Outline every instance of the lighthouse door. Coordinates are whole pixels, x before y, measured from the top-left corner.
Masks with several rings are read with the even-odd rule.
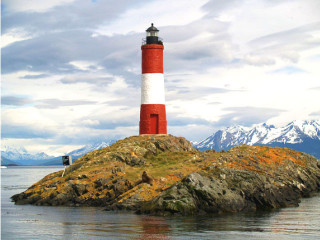
[[[159,115],[157,114],[151,114],[150,117],[150,122],[151,124],[150,129],[150,133],[153,134],[158,134],[159,132]]]

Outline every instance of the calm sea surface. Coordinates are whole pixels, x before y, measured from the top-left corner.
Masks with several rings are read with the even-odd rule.
[[[50,207],[44,207],[25,205],[14,205],[10,200],[10,196],[23,191],[49,173],[63,169],[62,167],[10,167],[1,170],[1,239],[84,239],[88,240],[95,239],[230,239],[234,240],[243,239],[320,239],[320,195],[307,199],[303,199],[299,207],[295,208],[287,208],[271,212],[204,217],[156,217],[136,215],[131,213],[117,213],[104,211],[100,208]]]

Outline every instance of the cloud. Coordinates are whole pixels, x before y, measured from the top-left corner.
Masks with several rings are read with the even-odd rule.
[[[54,137],[56,134],[56,132],[52,130],[38,128],[34,126],[21,125],[7,124],[2,124],[1,130],[2,132],[2,138],[7,138],[24,139],[28,139],[41,138],[46,139]]]
[[[94,129],[113,129],[127,127],[134,127],[138,126],[139,119],[136,117],[131,119],[115,120],[110,120],[98,121],[93,124],[84,124],[84,126]],[[137,121],[134,121],[135,120]]]
[[[320,91],[320,86],[319,87],[315,87],[308,89],[311,90]]]
[[[1,99],[1,101],[2,105],[21,106],[27,105],[30,104],[34,105],[35,108],[52,109],[69,106],[88,105],[93,105],[97,103],[98,102],[93,101],[83,100],[70,100],[50,99],[40,99],[36,100],[26,97],[5,96],[4,95]]]
[[[109,24],[114,20],[120,17],[128,9],[139,6],[145,2],[144,0],[133,1],[127,0],[114,1],[110,0],[106,1],[98,1],[94,3],[90,1],[77,0],[70,4],[60,4],[53,7],[48,7],[52,1],[41,1],[43,4],[30,3],[30,1],[26,4],[20,4],[21,5],[29,5],[31,9],[36,9],[36,6],[44,5],[46,11],[19,11],[19,3],[13,6],[17,11],[11,11],[9,7],[12,1],[9,0],[5,2],[4,1],[5,9],[2,14],[3,21],[2,24],[2,28],[3,34],[7,33],[10,29],[17,27],[17,26],[24,29],[29,32],[36,32],[40,34],[57,31],[61,31],[61,29],[69,30],[80,29],[95,29],[100,25],[105,24]],[[58,0],[53,0],[57,2]]]
[[[34,101],[29,98],[23,97],[7,96],[2,96],[1,99],[1,104],[3,105],[20,106],[21,106],[33,103],[33,102]]]
[[[92,74],[78,74],[76,75],[69,75],[64,77],[59,81],[64,84],[71,84],[82,83],[86,83],[96,85],[107,84],[112,82],[113,80],[114,82],[114,77],[106,76],[92,76]]]
[[[51,75],[45,74],[36,74],[34,75],[26,75],[19,78],[24,79],[40,79],[45,78]]]
[[[3,105],[3,125],[8,128],[5,136],[18,137],[30,137],[28,144],[39,146],[85,144],[95,139],[120,137],[138,134],[141,72],[141,39],[145,37],[145,30],[152,21],[156,24],[164,41],[164,69],[169,133],[195,139],[207,137],[208,133],[233,124],[249,125],[266,121],[292,121],[296,117],[318,114],[317,103],[320,99],[317,94],[319,74],[318,65],[319,47],[319,1],[309,0],[278,1],[274,0],[237,1],[211,0],[187,1],[153,0],[149,1],[111,0],[102,1],[56,0],[50,2],[34,0],[27,3],[16,0],[8,1],[4,0],[2,12],[2,31],[6,44],[2,49]],[[44,128],[53,134],[33,142],[32,137],[45,137]]]
[[[174,127],[179,126],[181,127],[191,125],[208,125],[212,124],[208,121],[200,118],[194,118],[181,116],[181,114],[169,113],[167,116],[168,127]]]
[[[3,62],[3,73],[10,73],[23,70],[31,70],[35,72],[48,72],[52,74],[61,74],[83,72],[90,73],[98,69],[102,72],[125,77],[126,82],[134,85],[139,84],[136,80],[140,72],[140,51],[141,39],[145,34],[132,32],[125,35],[119,34],[108,36],[95,34],[95,29],[102,21],[106,23],[119,16],[126,9],[132,7],[124,1],[127,6],[116,5],[105,9],[112,11],[110,15],[104,12],[99,20],[98,16],[102,7],[100,1],[94,4],[82,3],[75,9],[76,4],[64,5],[54,8],[45,13],[18,13],[5,15],[7,22],[15,25],[4,25],[3,32],[18,27],[25,31],[38,33],[29,39],[11,44],[2,50]],[[175,71],[183,66],[183,69],[198,70],[230,62],[233,60],[231,52],[234,47],[227,32],[227,24],[215,20],[202,19],[185,25],[177,26],[166,26],[160,29],[165,39],[165,71]],[[90,66],[79,68],[79,62],[92,62]],[[67,77],[62,80],[63,83],[72,83],[71,79]],[[81,22],[89,16],[93,17],[91,22]],[[84,16],[79,11],[83,8],[88,10]],[[70,20],[72,13],[79,21],[74,19]],[[91,82],[83,77],[80,81]],[[141,6],[141,1],[134,5]],[[211,34],[203,34],[203,30]],[[49,18],[55,21],[48,22]],[[91,10],[94,14],[90,15]],[[194,47],[189,48],[190,44]]]
[[[201,98],[214,94],[221,94],[234,91],[240,91],[238,90],[232,90],[225,88],[204,87],[179,87],[179,85],[184,81],[182,81],[178,84],[171,84],[167,87],[166,88],[166,99],[167,101],[176,100],[184,100],[182,99],[188,100],[192,100]]]
[[[99,106],[96,111],[91,113],[90,115],[86,115],[78,120],[74,121],[74,124],[85,127],[91,129],[102,129],[107,130],[119,128],[134,127],[139,126],[139,110],[140,104],[130,108],[123,107],[125,108],[120,108],[120,106],[112,104],[112,105]]]
[[[177,126],[175,125],[171,126],[170,124],[168,127],[168,133],[173,135],[176,136],[182,136],[186,138],[187,140],[192,141],[200,141],[212,134],[215,129],[210,125],[204,125],[191,124],[187,125]]]
[[[221,0],[209,0],[202,8],[203,10],[207,12],[207,16],[214,17],[216,17],[226,10],[231,8],[235,8],[241,5],[244,2],[241,0],[231,0],[227,1]]]
[[[68,74],[83,73],[83,70],[69,63],[76,59],[96,62],[100,69],[89,68],[86,72],[91,73],[99,71],[101,73],[124,76],[128,82],[134,84],[140,76],[136,75],[140,72],[140,58],[139,39],[138,35],[108,37],[104,36],[98,37],[91,37],[90,32],[82,31],[68,32],[61,32],[49,34],[39,37],[18,42],[10,45],[2,50],[2,70],[4,74],[25,70],[31,70],[35,72],[47,72],[51,74]],[[70,83],[77,80],[70,79],[73,77],[66,77],[62,79],[62,83]],[[89,82],[93,78],[83,79],[90,74],[86,74],[78,78],[79,81],[84,81]],[[111,79],[99,76],[98,81]],[[34,52],[32,49],[38,49]]]
[[[214,20],[202,19],[183,26],[175,26],[165,27],[162,32],[165,37],[165,56],[164,67],[166,71],[173,73],[175,72],[192,71],[200,72],[217,66],[232,64],[234,57],[232,53],[236,48],[236,45],[232,43],[229,32],[228,34],[229,24]]]
[[[256,56],[274,57],[278,57],[293,63],[296,63],[300,57],[299,52],[319,47],[320,39],[313,35],[320,30],[320,22],[314,22],[316,23],[306,24],[302,26],[279,32],[258,38],[253,40],[248,43],[252,50],[251,55]]]
[[[35,107],[38,108],[53,109],[61,107],[71,106],[86,105],[92,105],[98,103],[94,101],[82,100],[68,100],[50,99],[43,99],[41,100],[37,100],[36,103]]]
[[[30,12],[45,12],[52,8],[57,6],[62,5],[73,2],[75,0],[52,0],[48,1],[36,0],[29,1],[27,2],[23,0],[3,0],[2,3],[5,7],[7,12],[8,11],[19,12],[25,11]]]
[[[275,60],[270,58],[270,57],[259,56],[249,55],[245,55],[242,60],[246,63],[250,65],[259,66],[263,66],[274,65],[276,63]]]
[[[316,117],[320,117],[320,109],[319,111],[313,112],[309,114],[309,116]]]
[[[229,111],[229,113],[222,115],[222,116],[218,121],[213,124],[216,127],[229,126],[236,125],[251,126],[251,125],[265,122],[269,119],[277,116],[281,113],[285,111],[285,110],[270,108],[265,108],[253,107],[249,106],[247,107],[230,107],[222,109],[225,111]]]

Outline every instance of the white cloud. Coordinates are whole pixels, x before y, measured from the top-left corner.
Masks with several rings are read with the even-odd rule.
[[[17,12],[29,11],[30,12],[44,12],[52,8],[60,5],[67,4],[74,2],[76,0],[52,0],[48,1],[38,0],[27,0],[29,1],[21,0],[3,0],[2,3],[8,10],[8,11]]]
[[[251,65],[261,66],[266,65],[273,65],[275,64],[275,60],[270,58],[261,56],[259,56],[249,55],[251,54],[244,56],[244,58],[243,60],[247,63]]]
[[[85,70],[90,70],[90,68],[94,67],[95,69],[97,64],[93,62],[87,61],[72,61],[68,63],[72,65],[76,68],[80,70],[87,71]],[[98,66],[97,70],[101,70],[102,69],[101,66]]]
[[[33,37],[29,34],[20,29],[12,29],[11,31],[2,35],[1,36],[1,48],[3,48],[11,44],[19,41],[26,40],[31,38]]]
[[[154,23],[156,27],[160,28],[163,26],[170,26],[185,25],[203,17],[205,13],[201,10],[201,6],[203,6],[208,0],[188,0],[190,1],[178,0],[174,1],[168,0],[156,0],[154,1],[150,1],[141,5],[138,7],[130,9],[121,15],[120,19],[116,20],[111,23],[107,22],[99,27],[96,31],[97,34],[107,35],[111,36],[115,34],[127,34],[131,32],[143,32],[149,27],[151,23]]]
[[[230,32],[233,36],[233,40],[241,46],[250,41],[257,38],[284,31],[315,22],[319,21],[319,16],[320,6],[317,2],[317,0],[313,1],[301,1],[297,0],[289,1],[267,1],[259,0],[257,1],[242,1],[243,4],[234,6],[234,8],[230,8],[227,12],[234,18],[231,25]]]

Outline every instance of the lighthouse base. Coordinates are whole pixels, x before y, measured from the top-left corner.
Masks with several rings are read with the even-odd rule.
[[[165,105],[163,104],[143,104],[141,105],[140,114],[140,124],[139,133],[140,135],[147,134],[167,134],[167,129],[166,112]]]

